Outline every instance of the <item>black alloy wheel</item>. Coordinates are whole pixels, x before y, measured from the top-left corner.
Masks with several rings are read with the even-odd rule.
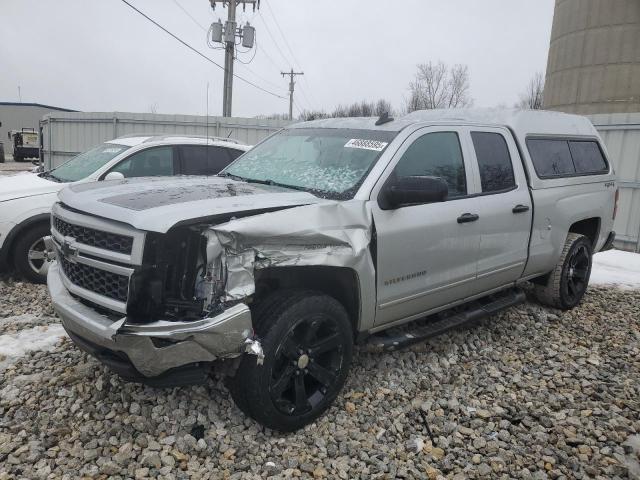
[[[566,278],[563,285],[564,294],[569,304],[577,303],[583,296],[587,288],[591,265],[591,256],[586,244],[580,244],[570,254],[565,271]]]
[[[280,412],[287,415],[302,415],[312,410],[320,404],[335,383],[345,360],[342,341],[336,320],[325,315],[315,314],[303,318],[286,333],[275,354],[276,358],[271,370],[271,379],[269,390],[272,400]]]
[[[312,422],[330,407],[345,383],[350,368],[353,346],[353,335],[351,321],[343,305],[333,298],[320,292],[305,290],[287,290],[273,293],[252,310],[255,330],[262,346],[264,357],[262,364],[258,363],[255,355],[244,355],[234,377],[230,379],[229,386],[234,401],[241,410],[264,426],[285,432],[297,430]]]

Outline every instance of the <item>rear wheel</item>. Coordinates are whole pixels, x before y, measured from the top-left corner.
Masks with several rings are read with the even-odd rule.
[[[555,268],[550,274],[545,284],[536,286],[536,296],[541,303],[558,309],[567,310],[575,307],[583,298],[587,288],[590,276],[592,264],[592,247],[591,242],[586,236],[574,233],[569,233],[566,240],[562,253]]]
[[[314,291],[291,291],[287,296],[276,293],[277,302],[270,302],[268,298],[260,309],[260,317],[255,320],[256,330],[261,341],[265,357],[262,365],[258,365],[255,356],[245,355],[231,383],[231,394],[239,408],[264,426],[282,431],[293,431],[310,423],[322,414],[332,404],[345,382],[351,362],[353,343],[351,324],[343,306],[331,297]]]
[[[34,226],[19,234],[19,238],[16,240],[13,252],[14,254],[14,265],[18,273],[24,278],[35,283],[46,283],[46,279],[49,267],[52,263],[53,253],[44,241],[44,237],[50,235],[49,223],[42,223]]]

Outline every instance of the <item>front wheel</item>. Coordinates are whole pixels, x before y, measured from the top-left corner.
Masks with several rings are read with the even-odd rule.
[[[559,260],[555,268],[550,274],[544,285],[536,285],[536,296],[541,303],[558,309],[567,310],[574,308],[583,298],[587,288],[590,276],[592,264],[592,247],[591,242],[586,236],[575,233],[569,233]]]
[[[254,323],[263,348],[264,360],[262,365],[258,364],[255,356],[245,355],[230,385],[232,397],[241,410],[264,426],[281,431],[294,431],[310,423],[328,409],[345,383],[351,362],[353,343],[351,324],[347,313],[342,305],[331,297],[315,291],[291,291],[284,295],[277,293],[270,299],[266,299],[258,310]]]
[[[21,233],[16,241],[14,249],[14,265],[18,273],[24,278],[35,283],[46,283],[48,270],[54,258],[53,250],[45,241],[45,237],[50,236],[50,228],[48,223],[42,223],[36,225]]]

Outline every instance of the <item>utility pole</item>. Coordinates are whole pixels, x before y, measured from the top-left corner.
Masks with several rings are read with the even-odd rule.
[[[236,12],[236,0],[231,0],[228,5],[228,16],[226,26],[227,29],[231,29],[232,35],[228,34],[225,35],[225,62],[223,100],[223,117],[231,117],[232,113],[233,74],[234,64],[235,46]]]
[[[294,77],[300,75],[304,75],[304,72],[294,72],[293,67],[290,72],[281,72],[281,75],[284,77],[288,75],[290,78],[289,89],[290,95],[289,116],[289,120],[293,120],[293,100],[294,96],[295,84]]]
[[[244,9],[246,9],[246,3],[252,5],[254,10],[259,7],[260,0],[209,0],[213,10],[219,2],[224,6],[228,7],[228,14],[226,23],[223,26],[219,19],[217,23],[212,24],[208,34],[213,42],[224,43],[225,47],[224,79],[223,90],[223,117],[232,117],[233,78],[234,76],[234,63],[236,52],[236,37],[241,38],[243,46],[247,48],[254,48],[255,29],[247,23],[244,27],[237,28],[236,15],[237,5],[242,4]]]

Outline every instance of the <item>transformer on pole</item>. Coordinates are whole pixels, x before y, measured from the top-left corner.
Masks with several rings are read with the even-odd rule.
[[[219,20],[211,25],[209,32],[210,40],[215,43],[224,43],[225,53],[223,97],[223,116],[228,117],[232,116],[233,71],[236,49],[236,38],[241,39],[243,47],[251,49],[255,44],[255,28],[248,23],[243,27],[237,27],[236,18],[236,12],[237,6],[242,5],[244,12],[248,3],[252,7],[254,11],[259,8],[260,0],[209,0],[213,11],[218,3],[228,8],[228,15],[227,20],[224,24]]]

